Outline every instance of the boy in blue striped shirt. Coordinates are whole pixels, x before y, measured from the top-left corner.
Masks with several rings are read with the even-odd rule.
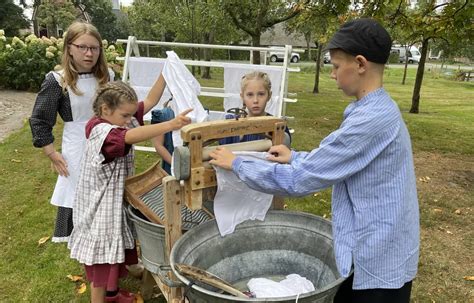
[[[357,98],[344,111],[342,123],[339,128],[322,140],[319,146],[310,152],[295,152],[282,145],[270,148],[268,159],[277,163],[253,160],[243,160],[221,146],[211,154],[211,164],[230,169],[251,188],[281,196],[303,196],[332,186],[332,215],[335,257],[340,274],[346,278],[333,301],[339,303],[409,303],[412,281],[416,277],[419,255],[419,213],[412,150],[409,134],[398,107],[383,87],[383,77],[384,65],[388,59],[392,43],[389,34],[379,23],[371,19],[358,19],[345,23],[328,44],[333,67],[331,76],[344,93]]]

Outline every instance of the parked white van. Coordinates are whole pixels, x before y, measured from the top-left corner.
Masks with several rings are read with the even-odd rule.
[[[411,46],[408,52],[408,63],[419,63],[421,55],[420,51],[419,50],[416,46]],[[399,55],[399,62],[401,63],[405,62],[406,56],[407,47],[398,45],[396,45],[392,47],[391,51],[393,52],[397,52]]]

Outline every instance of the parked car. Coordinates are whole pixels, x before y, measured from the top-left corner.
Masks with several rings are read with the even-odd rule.
[[[275,50],[270,51],[268,54],[268,56],[271,62],[283,61],[284,59],[284,49],[280,47],[271,47],[275,49]],[[296,63],[300,61],[300,56],[298,53],[294,52],[292,52],[290,57],[290,61],[294,63]]]
[[[421,56],[421,54],[417,47],[413,46],[412,45],[408,51],[408,63],[412,64],[413,63],[419,63]],[[405,46],[396,46],[392,47],[391,52],[397,52],[399,55],[399,62],[401,63],[405,62],[407,50]]]
[[[330,53],[328,52],[326,52],[323,57],[323,61],[326,65],[327,64],[331,63]]]

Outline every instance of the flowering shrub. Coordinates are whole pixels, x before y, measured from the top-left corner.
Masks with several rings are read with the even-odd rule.
[[[38,38],[33,34],[27,36],[22,39],[15,37],[11,38],[5,37],[3,30],[0,30],[0,87],[5,88],[24,90],[37,91],[40,87],[48,71],[61,69],[59,65],[61,60],[63,45],[63,38],[47,37]],[[116,49],[115,45],[109,45],[105,39],[103,42],[106,59],[109,64],[114,70],[117,76],[120,76],[122,65],[115,59],[123,53],[123,48]]]

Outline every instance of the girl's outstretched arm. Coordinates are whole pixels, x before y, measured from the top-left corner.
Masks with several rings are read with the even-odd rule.
[[[144,114],[151,110],[159,101],[163,93],[166,86],[166,83],[162,73],[160,73],[160,75],[151,88],[147,96],[143,102],[144,102]]]
[[[175,118],[169,121],[163,122],[161,123],[142,126],[128,130],[125,135],[125,142],[128,144],[133,144],[144,141],[165,133],[182,128],[182,127],[191,123],[191,119],[185,116],[194,109],[191,108],[186,110],[181,113]]]

